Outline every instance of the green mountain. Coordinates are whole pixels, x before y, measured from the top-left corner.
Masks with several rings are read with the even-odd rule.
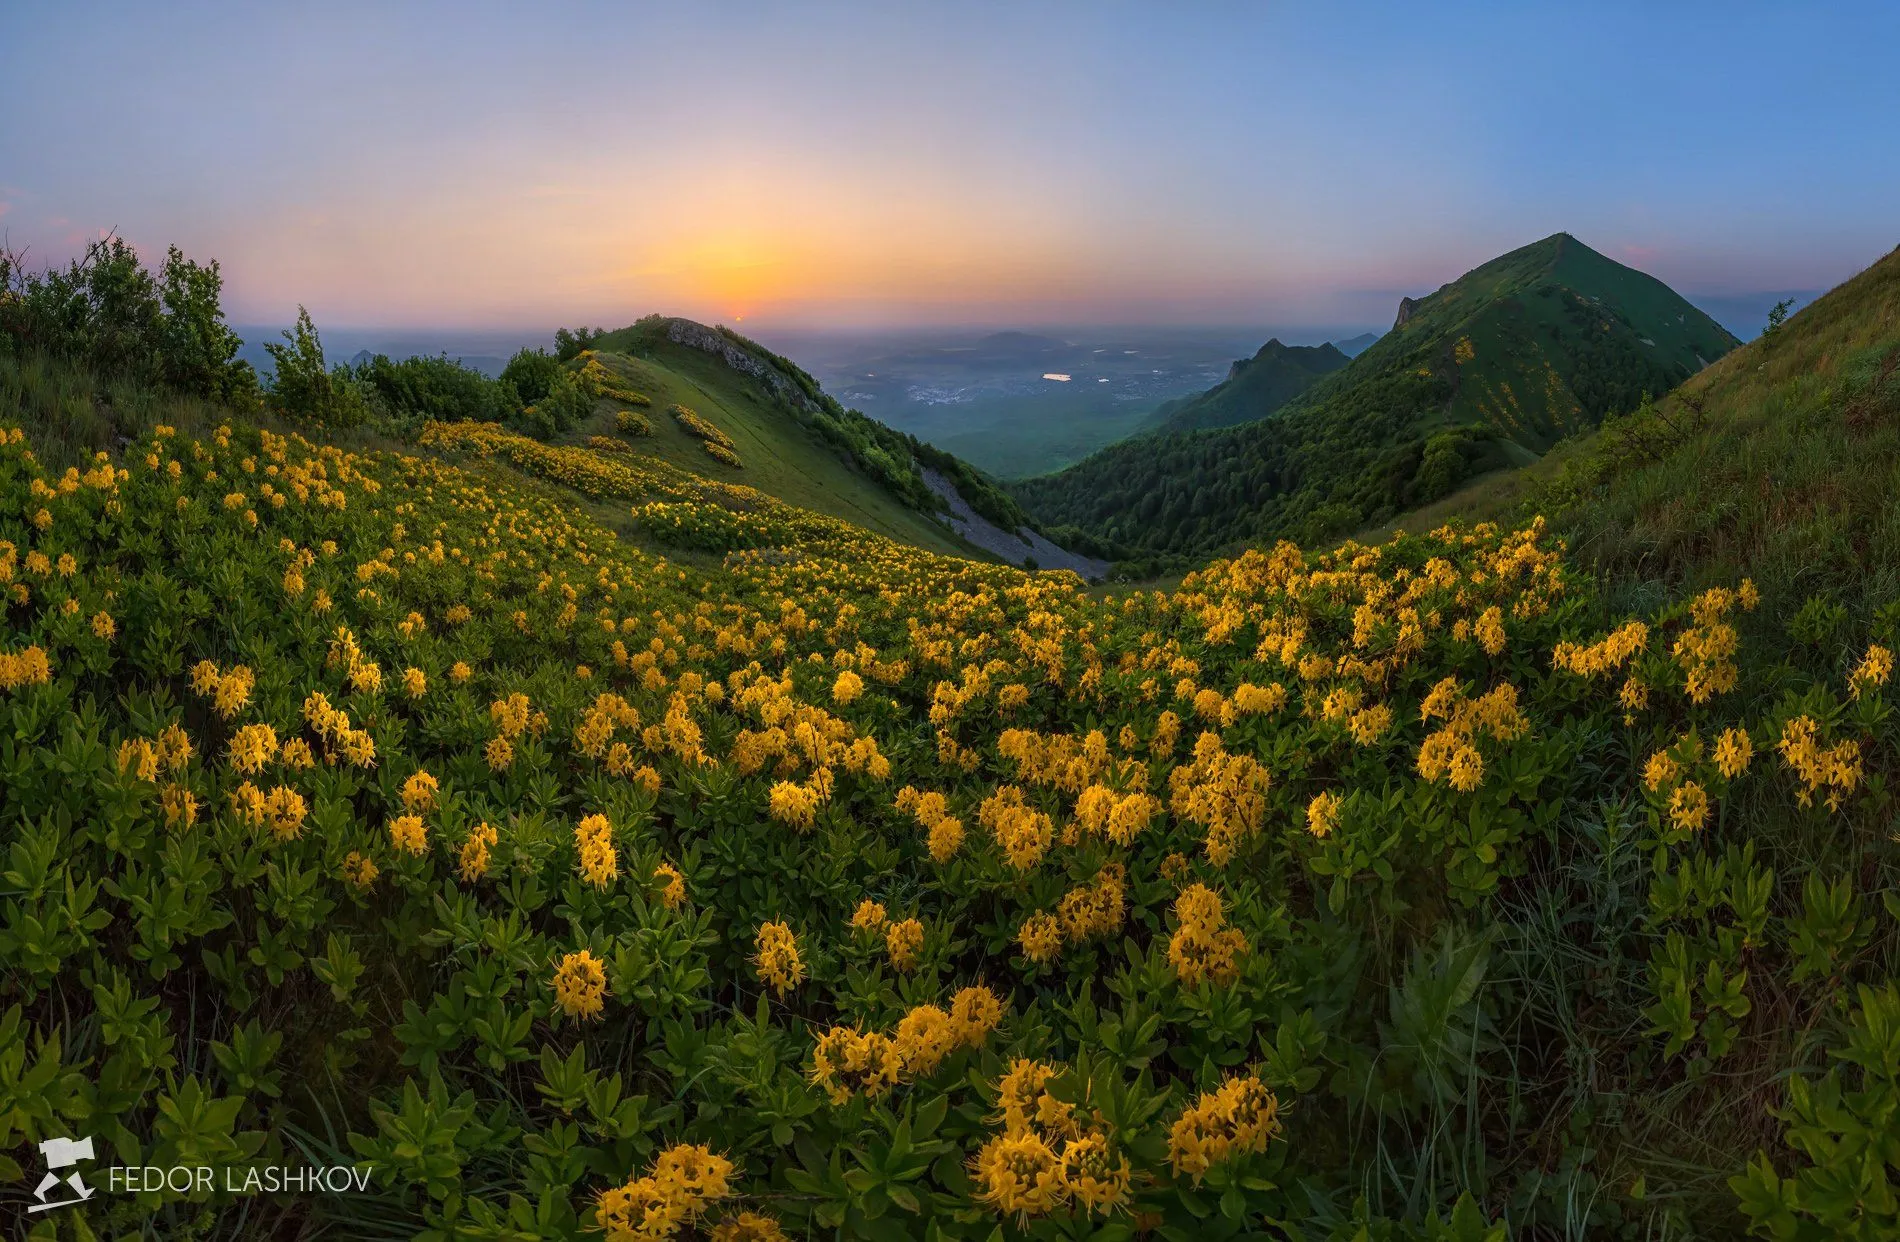
[[[1275,338],[1268,341],[1252,358],[1235,361],[1226,380],[1203,394],[1162,405],[1149,420],[1148,428],[1169,431],[1185,431],[1233,425],[1265,417],[1289,402],[1324,377],[1349,365],[1350,357],[1331,344],[1316,346],[1287,346]]]
[[[1672,388],[1739,344],[1734,337],[1659,281],[1600,255],[1567,234],[1558,234],[1489,262],[1422,299],[1403,299],[1395,327],[1346,366],[1318,381],[1267,418],[1213,430],[1159,432],[1118,443],[1061,472],[1017,484],[1016,493],[1046,528],[1072,528],[1131,555],[1189,554],[1288,537],[1310,542],[1375,523],[1442,497],[1472,475],[1533,460],[1559,440]]]

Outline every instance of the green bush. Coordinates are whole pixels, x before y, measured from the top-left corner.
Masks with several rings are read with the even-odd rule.
[[[415,356],[397,361],[380,354],[348,371],[351,378],[371,389],[382,407],[395,417],[448,421],[467,420],[497,422],[509,417],[519,405],[515,390],[443,355],[432,357]]]
[[[369,420],[374,408],[368,391],[352,377],[348,366],[327,367],[320,337],[306,309],[299,304],[297,325],[283,333],[285,344],[269,342],[264,347],[273,359],[274,369],[268,389],[270,405],[287,417],[339,428],[358,427]]]
[[[200,267],[173,246],[156,276],[145,268],[134,249],[121,238],[111,236],[88,243],[84,256],[62,269],[28,272],[21,254],[0,249],[0,349],[48,354],[85,365],[96,373],[124,376],[186,394],[250,409],[257,405],[258,387],[253,368],[235,357],[241,342],[225,321],[221,305],[222,278],[217,262]]]
[[[512,387],[517,403],[523,407],[534,405],[549,393],[562,369],[559,359],[540,348],[522,348],[511,358],[500,376],[500,382]]]

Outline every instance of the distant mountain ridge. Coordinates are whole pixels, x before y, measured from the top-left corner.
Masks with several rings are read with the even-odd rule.
[[[1286,536],[1312,542],[1435,500],[1475,473],[1532,459],[1558,440],[1672,388],[1740,342],[1660,281],[1610,260],[1562,232],[1494,259],[1424,297],[1403,299],[1395,328],[1264,418],[1207,430],[1162,430],[1113,445],[1066,470],[1019,484],[1016,493],[1045,528],[1072,527],[1129,553],[1195,554]],[[1216,401],[1223,384],[1196,401]]]
[[[1163,431],[1187,431],[1232,425],[1268,416],[1327,375],[1346,367],[1351,359],[1333,345],[1290,346],[1273,337],[1252,357],[1235,361],[1223,383],[1200,395],[1161,406],[1149,425]]]

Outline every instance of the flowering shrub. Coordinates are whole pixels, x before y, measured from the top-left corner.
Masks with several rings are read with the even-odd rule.
[[[1876,863],[1801,874],[1736,827],[1749,806],[1846,841],[1885,839],[1892,757],[1890,640],[1784,659],[1744,581],[1628,618],[1600,598],[1544,527],[1447,529],[1309,555],[1288,544],[1208,565],[1171,590],[1092,594],[1076,578],[936,557],[650,459],[540,443],[486,423],[430,424],[419,455],[358,452],[237,425],[188,441],[164,429],[82,469],[47,471],[14,431],[0,445],[0,761],[7,771],[0,811],[0,1137],[22,1169],[42,1138],[90,1132],[119,1164],[196,1160],[214,1146],[377,1166],[361,1202],[285,1201],[285,1210],[363,1237],[1261,1237],[1269,1232],[1482,1237],[1506,1213],[1529,1229],[1586,1199],[1589,1229],[1637,1228],[1672,1167],[1602,1116],[1570,1134],[1566,1118],[1609,1097],[1553,1094],[1580,1063],[1625,1107],[1735,1076],[1773,1104],[1726,1167],[1734,1197],[1683,1201],[1786,1238],[1888,1226],[1893,1004],[1876,956],[1894,933],[1867,901]],[[249,1208],[229,1195],[154,1193],[89,1200],[92,1231],[243,1232]],[[655,538],[723,555],[682,563],[625,545],[548,483],[627,506]],[[1578,964],[1541,976],[1525,939],[1551,919]],[[1535,1009],[1557,974],[1589,989],[1588,1005]]]

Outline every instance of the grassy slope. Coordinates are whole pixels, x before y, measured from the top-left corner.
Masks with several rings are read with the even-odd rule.
[[[1448,518],[1508,520],[1544,511],[1572,540],[1578,555],[1615,577],[1690,586],[1747,574],[1802,593],[1824,590],[1877,601],[1900,595],[1900,420],[1884,416],[1900,388],[1900,253],[1896,251],[1792,317],[1777,336],[1759,339],[1719,360],[1657,404],[1657,414],[1621,419],[1560,446],[1527,470],[1496,472],[1394,524],[1420,530]]]
[[[937,522],[909,507],[846,463],[791,418],[757,383],[702,351],[664,341],[653,344],[651,358],[602,351],[601,362],[654,401],[647,413],[655,434],[631,441],[636,450],[720,481],[753,486],[791,504],[836,516],[893,539],[937,552],[983,558]],[[678,402],[714,423],[734,441],[744,467],[735,468],[716,461],[665,412]],[[577,430],[572,439],[613,432],[614,413],[624,406],[602,399],[591,422]]]

